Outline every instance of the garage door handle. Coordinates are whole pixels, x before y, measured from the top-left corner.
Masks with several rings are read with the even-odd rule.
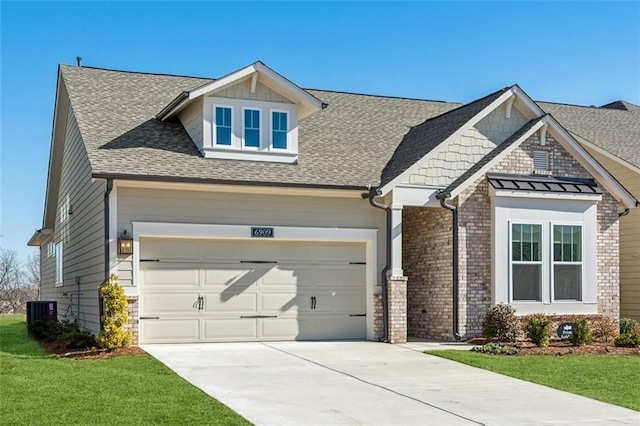
[[[145,319],[152,319],[156,320],[161,319],[157,316],[153,317],[154,316],[143,316],[139,317],[140,320]]]
[[[240,316],[240,318],[246,318],[250,319],[261,318],[277,318],[277,316],[273,315],[274,316],[264,315],[250,315],[248,316]]]

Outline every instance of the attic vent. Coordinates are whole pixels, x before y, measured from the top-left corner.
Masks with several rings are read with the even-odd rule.
[[[550,174],[549,163],[549,153],[544,151],[533,151],[533,168],[534,173],[539,174]]]

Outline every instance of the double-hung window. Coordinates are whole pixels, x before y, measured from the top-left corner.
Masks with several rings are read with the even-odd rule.
[[[271,131],[272,148],[277,149],[281,149],[286,150],[288,147],[287,139],[288,129],[288,112],[272,111],[271,116],[271,121],[272,133]]]
[[[526,224],[512,223],[511,228],[511,254],[512,300],[517,301],[542,301],[542,224]]]
[[[553,296],[554,300],[567,300],[578,301],[582,300],[582,227],[574,225],[553,225]]]
[[[232,107],[215,106],[215,145],[232,146]]]
[[[250,148],[260,148],[260,110],[246,108],[248,109],[244,109],[244,146]]]

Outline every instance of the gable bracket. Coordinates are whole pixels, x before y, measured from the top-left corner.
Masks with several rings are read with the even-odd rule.
[[[257,71],[253,73],[251,81],[251,86],[250,90],[251,94],[255,94],[258,77],[258,73]]]
[[[541,146],[546,146],[546,140],[548,125],[549,127],[548,123],[545,123],[541,128],[539,137]]]
[[[508,119],[511,117],[511,113],[513,104],[516,98],[516,96],[514,93],[508,100],[506,104],[506,109],[505,118]]]

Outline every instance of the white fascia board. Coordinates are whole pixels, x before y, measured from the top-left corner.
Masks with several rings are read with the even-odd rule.
[[[546,119],[541,119],[530,129],[502,152],[490,161],[459,186],[452,191],[451,192],[449,198],[455,198],[469,186],[492,168],[507,155],[508,155],[519,146],[527,139],[546,124]]]
[[[638,201],[600,164],[551,116],[549,116],[549,131],[554,137],[579,163],[621,203],[627,208],[636,208]]]
[[[640,168],[616,156],[610,152],[594,144],[577,134],[567,131],[571,136],[582,145],[587,147],[587,148],[597,152],[607,158],[627,168],[636,173],[640,174]]]
[[[398,185],[391,191],[393,205],[423,207],[440,207],[440,202],[435,197],[443,187],[432,187],[413,185]]]
[[[380,189],[380,195],[383,196],[387,195],[393,188],[402,183],[405,178],[415,173],[420,167],[424,163],[436,155],[453,140],[471,128],[505,102],[510,99],[514,92],[515,87],[510,88],[512,89],[506,91],[499,97],[484,109],[462,126],[455,132],[414,164]]]
[[[237,83],[243,79],[250,76],[257,71],[256,64],[253,64],[235,72],[189,92],[188,100],[192,100],[212,91],[218,91]]]
[[[49,240],[50,240],[53,235],[53,229],[41,229],[34,232],[34,233],[28,242],[26,246],[35,247],[40,247],[45,244]]]
[[[518,99],[537,117],[545,116],[546,112],[541,109],[518,85],[511,87]]]
[[[298,155],[296,152],[274,151],[251,151],[235,149],[213,148],[204,147],[201,151],[206,158],[227,159],[243,161],[265,162],[274,163],[282,163],[291,164],[296,163],[298,159]]]

